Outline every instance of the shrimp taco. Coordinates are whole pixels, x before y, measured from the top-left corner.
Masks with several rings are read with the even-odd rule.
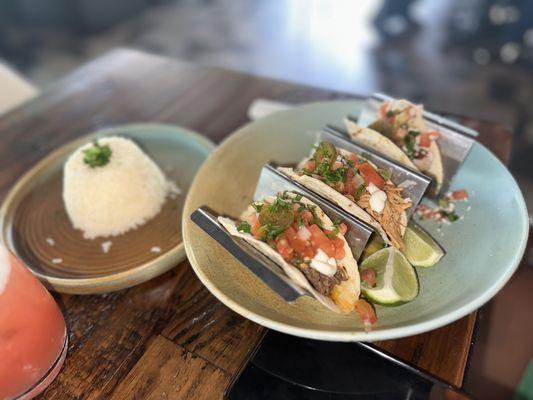
[[[393,159],[430,176],[435,179],[435,191],[438,192],[443,182],[443,167],[441,154],[438,144],[439,132],[428,129],[426,122],[423,117],[423,106],[413,104],[406,100],[383,101],[380,105],[376,121],[371,124],[366,128],[359,126],[352,121],[345,119],[346,127],[352,139],[360,142],[388,156]]]
[[[348,212],[375,228],[386,244],[390,244],[399,249],[403,247],[403,238],[408,222],[406,211],[412,204],[410,199],[402,196],[402,188],[395,185],[391,180],[391,171],[380,169],[363,155],[358,155],[343,149],[337,148],[330,142],[322,141],[316,146],[310,157],[302,161],[295,170],[288,168],[279,168],[280,171],[309,189],[333,202]]]
[[[345,314],[355,310],[361,317],[367,327],[376,322],[374,310],[369,304],[360,298],[360,280],[357,263],[344,236],[347,228],[345,224],[338,221],[333,222],[319,207],[309,200],[291,192],[284,192],[253,203],[245,210],[238,221],[223,217],[217,219],[230,234],[243,239],[280,266],[288,277],[311,294],[324,305],[333,311]]]

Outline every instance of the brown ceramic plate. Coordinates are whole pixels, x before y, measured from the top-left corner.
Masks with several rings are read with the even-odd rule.
[[[181,233],[181,215],[185,196],[196,172],[214,146],[209,140],[184,128],[157,124],[136,124],[105,129],[66,144],[47,156],[25,174],[9,192],[0,210],[0,238],[43,282],[56,291],[77,294],[100,293],[129,287],[150,279],[168,270],[185,258],[185,253]],[[78,146],[97,137],[117,135],[132,139],[161,167],[168,178],[176,183],[183,192],[175,198],[168,199],[160,213],[143,226],[116,237],[85,240],[81,232],[73,228],[67,215],[62,198],[62,171],[65,160]],[[108,252],[104,252],[105,242],[111,242]]]

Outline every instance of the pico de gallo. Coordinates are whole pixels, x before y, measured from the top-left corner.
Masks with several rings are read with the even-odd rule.
[[[343,236],[347,230],[347,226],[339,221],[333,221],[332,226],[325,226],[316,206],[301,201],[303,197],[285,192],[269,200],[253,202],[253,212],[245,212],[237,226],[237,230],[242,233],[249,233],[256,239],[265,242],[273,249],[282,256],[285,261],[299,269],[317,292],[329,297],[333,294],[335,286],[348,279],[347,273],[340,261],[347,256]],[[354,299],[355,309],[366,324],[374,324],[377,320],[373,308],[361,299]]]
[[[391,172],[387,170],[378,168],[368,160],[365,154],[355,154],[342,149],[337,149],[331,142],[321,141],[315,148],[311,158],[304,162],[296,172],[301,175],[307,175],[319,180],[331,187],[361,207],[375,219],[381,225],[395,247],[399,248],[403,247],[402,232],[402,224],[406,224],[401,215],[412,205],[410,199],[401,197],[402,188],[395,186],[391,179]]]
[[[434,220],[440,223],[451,223],[461,219],[461,216],[457,214],[455,204],[458,202],[468,201],[468,194],[466,190],[462,189],[451,192],[447,192],[443,197],[439,199],[437,205],[434,207],[424,204],[419,204],[416,209],[416,214],[420,219],[429,220]]]
[[[385,101],[380,106],[377,120],[368,127],[379,132],[395,142],[407,155],[421,171],[428,171],[433,161],[433,155],[430,149],[433,143],[440,137],[440,133],[436,131],[427,129],[426,124],[423,118],[423,107],[415,105],[405,100],[395,100],[389,102]]]

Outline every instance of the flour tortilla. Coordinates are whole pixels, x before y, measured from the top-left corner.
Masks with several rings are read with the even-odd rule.
[[[347,212],[373,227],[382,238],[387,245],[391,245],[390,240],[381,225],[361,207],[325,183],[313,177],[296,173],[292,168],[278,167],[278,170],[293,180],[299,183],[321,196],[327,199],[343,209]]]
[[[348,119],[344,119],[345,125],[352,140],[359,142],[389,157],[394,160],[399,162],[417,171],[420,169],[410,160],[406,153],[391,140],[382,134],[369,128],[362,127]]]
[[[410,160],[406,153],[391,140],[382,134],[369,128],[361,127],[349,119],[345,119],[345,125],[352,140],[359,142],[419,172],[420,168]],[[444,174],[441,153],[437,143],[433,141],[428,149],[432,156],[432,161],[428,170],[421,171],[435,179],[437,193],[442,185]]]
[[[354,303],[359,299],[360,293],[360,279],[357,263],[353,256],[350,248],[344,237],[340,235],[344,243],[345,257],[337,262],[339,267],[344,267],[348,279],[342,282],[334,288],[332,295],[336,300],[323,295],[314,289],[303,273],[295,266],[290,264],[284,260],[278,252],[277,252],[266,243],[254,238],[251,234],[238,231],[235,222],[231,219],[219,216],[218,220],[222,225],[231,235],[242,238],[259,251],[280,266],[288,277],[318,300],[321,303],[332,311],[345,314],[351,312],[354,308]],[[333,223],[329,218],[317,205],[305,198],[301,198],[299,202],[316,207],[316,214],[326,228],[330,227],[333,228]],[[250,205],[240,218],[244,217],[250,213],[255,212],[254,208]],[[272,197],[264,199],[271,202],[276,198]],[[286,194],[292,198],[296,196],[290,192]]]
[[[436,186],[435,189],[435,193],[439,192],[443,182],[443,178],[444,174],[441,154],[440,150],[438,146],[435,142],[432,142],[428,150],[432,154],[433,160],[428,170],[424,172],[431,176],[431,177],[435,179]]]

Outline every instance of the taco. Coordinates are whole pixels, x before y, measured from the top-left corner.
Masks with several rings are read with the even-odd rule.
[[[244,211],[238,222],[222,216],[217,219],[230,234],[242,238],[281,267],[288,277],[311,294],[324,305],[333,311],[345,314],[355,310],[360,314],[366,324],[375,323],[375,315],[370,305],[359,298],[360,294],[360,280],[357,263],[353,256],[350,248],[344,237],[347,228],[345,224],[338,221],[334,222],[316,205],[308,199],[290,192],[284,192],[253,203]],[[366,309],[366,314],[360,311]]]
[[[365,157],[336,147],[331,143],[323,141],[318,144],[310,157],[302,161],[295,170],[288,168],[277,168],[283,173],[302,185],[333,202],[348,212],[374,227],[386,244],[390,244],[399,249],[403,247],[403,238],[408,222],[406,211],[412,204],[411,199],[402,197],[402,188],[396,186],[391,180],[390,171],[380,169]]]
[[[360,142],[388,156],[393,159],[430,176],[435,179],[436,191],[440,190],[443,182],[443,167],[441,154],[438,144],[439,132],[429,129],[423,117],[423,106],[414,104],[402,99],[403,100],[384,101],[380,105],[376,121],[371,124],[366,129],[345,118],[346,127],[352,139]]]

